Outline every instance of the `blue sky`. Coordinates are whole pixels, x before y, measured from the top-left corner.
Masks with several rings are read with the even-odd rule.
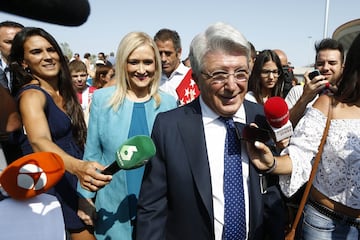
[[[231,24],[242,32],[255,46],[257,50],[280,48],[286,52],[290,61],[296,67],[307,65],[314,60],[314,42],[322,39],[324,34],[326,0],[246,0],[223,0],[219,1],[207,0],[184,0],[176,1],[156,0],[152,1],[146,0],[133,1],[111,0],[89,0],[91,8],[91,13],[86,23],[77,27],[69,27],[45,23],[0,12],[0,21],[7,20],[17,21],[27,26],[34,26],[43,28],[52,34],[59,43],[68,43],[73,52],[78,52],[82,56],[86,51],[95,54],[101,51],[106,53],[115,52],[122,37],[130,31],[143,31],[153,36],[159,29],[164,27],[177,30],[182,40],[183,50],[182,59],[188,54],[189,45],[193,37],[198,33],[203,31],[210,24],[220,21]],[[360,0],[329,0],[328,32],[327,36],[331,37],[336,28],[348,21],[359,18]]]

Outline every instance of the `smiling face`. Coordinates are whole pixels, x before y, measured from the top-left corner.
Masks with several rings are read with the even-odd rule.
[[[60,69],[60,58],[54,47],[44,38],[40,36],[30,36],[24,43],[24,54],[23,67],[31,70],[32,75],[40,79],[45,80],[57,79]]]
[[[343,64],[341,60],[341,54],[339,50],[329,49],[325,49],[318,52],[316,59],[315,68],[319,70],[322,76],[323,75],[330,83],[334,84],[341,78],[343,70]]]
[[[236,82],[234,76],[231,74],[225,83],[217,83],[211,80],[213,78],[202,78],[206,75],[203,74],[201,79],[196,80],[201,92],[202,99],[213,111],[221,116],[230,117],[234,115],[240,107],[243,102],[246,92],[247,92],[248,76],[246,81]],[[233,73],[239,70],[248,70],[248,62],[247,57],[242,54],[237,54],[233,52],[231,55],[219,51],[209,53],[203,58],[204,73],[211,73],[220,70],[229,73]]]
[[[127,71],[129,79],[130,85],[130,89],[138,95],[145,93],[148,94],[149,92],[149,87],[150,83],[154,80],[154,76],[156,68],[155,61],[155,54],[153,49],[148,45],[142,45],[134,50],[129,56],[127,60]]]

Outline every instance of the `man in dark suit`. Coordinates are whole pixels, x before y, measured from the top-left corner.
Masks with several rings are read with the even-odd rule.
[[[0,23],[0,85],[4,88],[10,93],[12,86],[13,76],[9,68],[10,62],[10,53],[13,39],[17,33],[21,31],[24,26],[19,23],[11,21],[4,21]],[[14,161],[21,156],[21,152],[16,144],[11,143],[8,138],[11,138],[11,132],[17,130],[19,123],[19,116],[14,116],[18,114],[15,106],[15,111],[10,116],[11,118],[7,119],[7,128],[0,127],[0,157],[5,156],[8,165],[9,164]],[[1,93],[5,98],[0,98],[4,101],[6,98],[7,102],[3,103],[0,109],[0,112],[5,115],[2,116],[7,116],[9,109],[12,109],[12,103],[16,104],[15,100],[8,98],[10,95],[6,93]]]
[[[263,206],[259,173],[250,162],[244,141],[238,142],[241,157],[242,179],[243,189],[232,190],[234,194],[240,191],[244,192],[244,199],[245,219],[243,226],[245,230],[243,237],[227,237],[226,232],[230,225],[226,223],[225,210],[226,206],[224,168],[225,156],[224,152],[228,129],[219,117],[231,119],[242,124],[256,122],[261,128],[267,124],[263,114],[263,109],[260,105],[244,100],[249,76],[249,60],[250,48],[248,42],[239,31],[228,25],[221,23],[212,25],[203,33],[195,37],[190,46],[190,59],[193,71],[193,77],[200,89],[201,95],[192,102],[182,107],[158,115],[153,128],[152,136],[157,150],[156,155],[147,163],[139,198],[136,231],[136,239],[142,240],[163,239],[195,240],[246,239],[264,239]]]

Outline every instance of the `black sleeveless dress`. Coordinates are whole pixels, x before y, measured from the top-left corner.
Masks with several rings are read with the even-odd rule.
[[[53,142],[57,144],[64,151],[75,158],[82,159],[83,155],[83,151],[76,143],[72,134],[72,125],[70,117],[64,113],[61,109],[59,109],[49,94],[39,86],[35,85],[27,85],[18,92],[17,97],[19,102],[19,95],[23,92],[29,89],[35,89],[44,93],[46,97],[45,112],[50,130]],[[77,177],[66,170],[64,175],[57,185],[47,192],[57,197],[62,207],[65,224],[65,228],[70,231],[84,228],[85,226],[81,219],[77,216],[78,202],[78,198],[76,189],[77,185]],[[14,141],[21,146],[23,156],[34,152],[23,129],[22,129],[14,134]]]

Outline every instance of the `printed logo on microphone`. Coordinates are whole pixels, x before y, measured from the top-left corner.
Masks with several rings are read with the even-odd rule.
[[[31,190],[39,190],[45,187],[47,182],[47,177],[43,169],[38,166],[34,164],[26,164],[19,169],[19,173],[17,177],[17,185],[21,188]]]
[[[278,124],[280,121],[280,123],[287,122],[289,118],[289,111],[287,111],[284,115],[277,118],[273,117],[275,118],[271,118],[267,119],[270,120],[268,121],[274,124]]]
[[[138,152],[138,150],[136,146],[132,145],[125,145],[121,147],[120,151],[117,152],[119,161],[122,167],[123,166],[126,164],[124,161],[130,161],[132,158],[134,154],[134,153]]]
[[[62,177],[65,172],[65,167],[62,158],[57,154],[50,152],[37,152],[22,157],[16,160],[6,167],[0,176],[0,183],[4,190],[14,199],[27,199],[47,191],[55,185]]]

